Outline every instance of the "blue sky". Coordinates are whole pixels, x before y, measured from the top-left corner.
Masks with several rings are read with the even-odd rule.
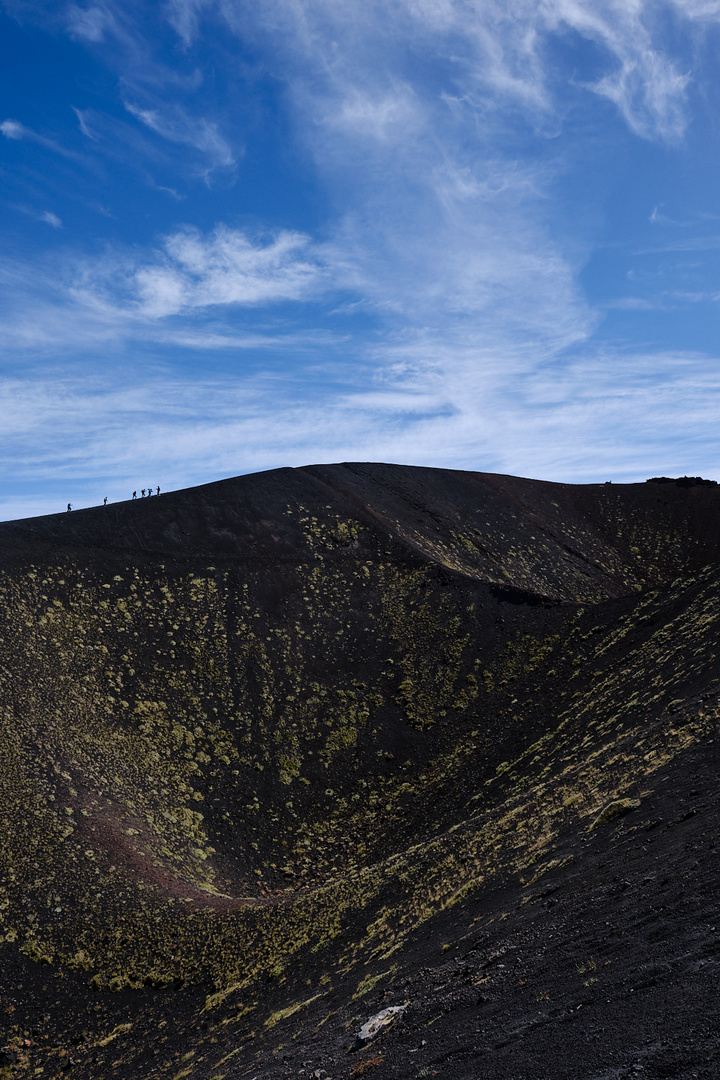
[[[123,498],[150,484],[170,489],[259,469],[324,461],[377,460],[498,471],[561,481],[636,480],[660,473],[720,476],[720,152],[720,0],[203,0],[63,2],[56,0],[0,0],[0,518],[11,518]]]

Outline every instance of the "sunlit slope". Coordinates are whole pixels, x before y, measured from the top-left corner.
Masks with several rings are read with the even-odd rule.
[[[0,794],[3,937],[35,960],[80,968],[98,988],[213,980],[220,995],[270,970],[282,972],[291,957],[339,938],[335,961],[342,969],[394,949],[437,910],[511,872],[534,877],[614,798],[639,798],[659,768],[716,725],[718,596],[716,488],[650,484],[577,488],[487,475],[363,465],[282,470],[134,503],[1,526],[4,566],[0,584],[2,751],[6,774]]]

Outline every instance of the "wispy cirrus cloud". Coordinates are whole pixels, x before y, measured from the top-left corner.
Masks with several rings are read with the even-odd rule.
[[[128,168],[141,176],[144,185],[155,188],[162,187],[151,178],[154,172],[168,173],[181,179],[196,177],[206,178],[212,171],[212,163],[208,163],[202,156],[188,153],[188,147],[193,147],[192,143],[179,140],[157,139],[149,126],[90,108],[84,109],[73,108],[80,132],[93,144],[92,151],[103,166]],[[178,198],[177,191],[163,186],[165,191]]]
[[[202,19],[218,13],[240,37],[253,32],[272,35],[284,55],[281,63],[294,60],[289,79],[312,73],[315,93],[337,96],[339,113],[354,114],[362,127],[368,122],[365,110],[357,107],[369,85],[377,85],[388,72],[413,71],[407,57],[419,54],[425,74],[430,54],[437,76],[443,62],[451,68],[449,79],[467,105],[495,110],[514,101],[519,108],[540,113],[558,108],[557,83],[547,45],[553,37],[573,34],[603,50],[597,61],[606,68],[586,89],[613,101],[632,130],[645,137],[675,138],[685,125],[684,94],[690,72],[680,69],[658,39],[657,5],[647,0],[624,3],[619,0],[469,0],[396,0],[390,3],[348,1],[340,5],[331,0],[274,0],[252,8],[242,0],[170,0],[170,20],[187,45],[202,32]],[[687,20],[718,19],[716,4],[676,1],[674,5]],[[338,92],[344,84],[349,90],[349,100]]]
[[[304,137],[327,159],[331,137],[373,139],[389,147],[404,143],[422,128],[425,136],[447,146],[447,133],[442,131],[450,108],[482,137],[507,110],[516,110],[539,129],[553,132],[568,108],[565,77],[558,78],[554,42],[570,48],[576,39],[596,49],[597,78],[576,81],[576,88],[613,102],[629,128],[643,138],[673,140],[682,136],[687,120],[686,93],[691,71],[667,52],[667,40],[658,33],[657,5],[648,1],[592,0],[393,0],[389,3],[323,0],[268,0],[259,6],[243,0],[170,0],[164,11],[188,50],[220,18],[242,42],[250,42],[262,52],[262,66],[286,86]],[[193,147],[206,161],[205,174],[232,167],[241,151],[222,127],[227,117],[203,115],[179,100],[183,92],[198,88],[203,77],[199,66],[171,67],[154,53],[125,0],[107,0],[101,3],[69,6],[64,17],[70,32],[98,50],[111,48],[128,108],[134,117],[162,139]],[[675,0],[673,6],[686,21],[704,23],[717,18],[713,4]]]
[[[76,37],[94,44],[102,43],[108,34],[116,34],[119,29],[117,21],[110,7],[105,5],[90,5],[84,8],[72,3],[66,10],[66,22],[71,34]]]
[[[64,146],[57,140],[46,136],[13,119],[6,119],[0,123],[0,132],[7,140],[18,142],[25,140],[36,143],[53,152],[67,158],[78,158],[77,154]]]
[[[248,307],[308,299],[329,285],[326,272],[308,237],[299,233],[284,231],[264,241],[254,241],[241,231],[221,226],[208,235],[188,226],[163,239],[161,246],[150,252],[132,253],[113,250],[103,257],[76,266],[69,291],[77,301],[91,309],[149,320],[156,320],[208,308]]]
[[[241,350],[286,350],[326,347],[334,336],[318,329],[299,330],[285,319],[274,328],[272,308],[314,300],[338,289],[320,247],[303,234],[285,230],[260,239],[222,226],[207,234],[189,227],[176,230],[150,249],[137,250],[111,245],[102,255],[87,259],[64,250],[41,264],[27,264],[7,256],[0,260],[0,283],[3,287],[3,302],[0,306],[1,356],[5,364],[14,365],[18,355],[33,355],[39,364],[63,353],[87,354],[101,346],[122,350],[129,343],[143,343],[146,350],[175,347],[194,351]],[[26,210],[58,229],[63,223],[55,215]],[[247,313],[240,321],[235,316],[238,311]]]
[[[185,110],[176,104],[169,108],[145,108],[126,100],[125,107],[128,112],[148,128],[168,141],[193,147],[202,157],[205,163],[204,173],[207,178],[218,168],[230,169],[235,165],[236,155],[220,133],[217,124],[204,118],[193,118],[188,116]]]
[[[554,156],[550,145],[569,110],[594,98],[611,100],[628,129],[642,138],[673,141],[681,137],[686,125],[688,73],[668,51],[652,6],[643,0],[628,4],[612,0],[547,0],[539,5],[528,0],[395,0],[391,4],[293,0],[273,0],[251,8],[241,0],[171,0],[171,21],[187,47],[220,17],[242,41],[250,39],[258,49],[273,42],[264,61],[287,86],[299,136],[308,147],[331,194],[337,224],[329,241],[335,266],[344,268],[346,281],[378,309],[409,319],[426,318],[438,329],[459,319],[474,320],[478,340],[506,338],[511,349],[523,333],[527,344],[554,336],[559,348],[580,340],[598,323],[577,288],[577,269],[584,257],[584,237],[577,235],[575,250],[560,246],[540,223],[547,215],[549,190],[566,167],[567,147],[559,143]],[[582,81],[571,75],[574,102],[567,100],[568,75],[557,76],[557,47],[571,55],[578,42],[593,49],[595,76]],[[520,165],[512,132],[518,117],[523,117],[546,143],[546,153]],[[701,17],[698,9],[690,9],[687,18]]]
[[[26,204],[15,204],[14,209],[22,214],[42,222],[57,230],[63,228],[63,223],[60,217],[50,210],[40,210],[36,207]]]
[[[26,137],[31,133],[22,124],[17,121],[8,119],[0,123],[0,131],[6,138],[18,141]]]
[[[54,229],[58,229],[62,228],[62,221],[56,214],[51,211],[45,211],[40,214],[40,220],[49,225]]]
[[[682,16],[694,19],[700,22],[713,22],[720,21],[720,3],[716,0],[671,0],[671,4]]]
[[[218,169],[230,176],[240,152],[220,130],[218,119],[203,114],[201,105],[192,100],[204,79],[198,67],[181,68],[162,61],[138,24],[137,12],[132,5],[112,0],[85,6],[71,4],[64,13],[65,25],[71,36],[98,52],[110,56],[117,71],[120,95],[129,115],[160,139],[195,151],[195,161],[189,163],[191,172],[209,182]],[[75,109],[81,129],[89,138],[98,138],[86,110]],[[118,128],[117,122],[105,116],[103,120],[106,144],[109,130]]]
[[[350,82],[362,68],[369,74],[373,55],[376,73],[397,69],[397,54],[419,46],[421,59],[429,50],[452,65],[454,82],[467,93],[485,86],[496,101],[513,99],[531,109],[555,108],[553,58],[546,48],[551,37],[571,33],[602,48],[599,64],[607,69],[587,87],[614,102],[632,129],[647,137],[675,137],[684,124],[683,99],[690,72],[668,55],[666,37],[662,37],[662,11],[672,11],[691,24],[705,25],[720,22],[720,8],[714,0],[669,0],[664,4],[648,0],[541,0],[393,0],[389,3],[324,0],[266,0],[260,5],[241,0],[170,0],[165,7],[169,21],[188,49],[210,19],[221,18],[241,37],[272,35],[280,67],[290,55],[311,62],[321,77],[340,79],[344,67]],[[134,23],[135,8],[122,0],[70,5],[61,12],[48,0],[3,0],[3,8],[17,15],[64,23],[72,34],[94,46],[112,39],[124,47],[126,66],[142,59],[147,72],[158,76],[160,67]]]

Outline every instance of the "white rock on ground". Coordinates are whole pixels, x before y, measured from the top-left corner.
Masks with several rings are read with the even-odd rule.
[[[357,1034],[355,1044],[353,1049],[358,1049],[370,1042],[377,1036],[379,1032],[393,1023],[399,1015],[403,1013],[407,1007],[407,1003],[403,1005],[388,1007],[373,1016],[362,1026]]]

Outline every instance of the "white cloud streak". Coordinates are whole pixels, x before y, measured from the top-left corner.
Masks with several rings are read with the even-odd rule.
[[[57,154],[70,158],[77,158],[75,154],[64,147],[57,141],[47,137],[29,128],[18,121],[11,119],[6,119],[0,123],[0,131],[8,140],[20,142],[24,140],[37,143]]]
[[[410,325],[428,323],[437,331],[472,321],[477,343],[561,349],[586,338],[598,321],[578,291],[576,276],[588,243],[579,236],[575,252],[560,247],[542,225],[549,185],[565,165],[561,155],[542,164],[520,166],[504,146],[515,115],[521,115],[535,127],[539,139],[556,134],[568,107],[567,82],[559,80],[549,46],[582,41],[596,50],[598,76],[583,87],[574,84],[575,109],[598,97],[611,101],[630,130],[644,138],[678,140],[685,130],[688,72],[679,67],[658,36],[654,7],[646,0],[382,0],[269,0],[251,5],[241,0],[171,0],[171,21],[187,46],[219,15],[237,36],[263,50],[266,64],[286,83],[299,134],[312,153],[330,194],[337,221],[326,255],[340,283],[362,295],[370,306]],[[692,4],[685,14],[688,18],[710,17]]]
[[[126,325],[141,320],[151,322],[210,308],[249,307],[309,299],[327,288],[326,272],[308,238],[300,233],[283,231],[264,241],[254,241],[241,231],[221,226],[208,235],[187,226],[166,237],[159,249],[139,256],[114,249],[100,259],[89,261],[76,267],[69,291],[76,302],[98,317],[105,316]]]
[[[7,139],[18,141],[25,137],[29,134],[22,124],[17,121],[8,119],[0,123],[0,131]]]
[[[43,222],[49,225],[54,229],[58,229],[62,228],[62,221],[56,214],[50,211],[45,211],[41,213],[40,218]]]
[[[68,7],[66,16],[68,28],[74,37],[96,44],[101,43],[109,33],[111,34],[117,31],[117,24],[109,8],[104,6],[92,5],[85,8],[73,4]]]
[[[650,0],[440,0],[343,0],[273,0],[251,5],[242,0],[170,0],[171,22],[187,44],[201,32],[201,16],[217,10],[239,36],[253,31],[270,36],[283,53],[282,64],[293,58],[295,76],[301,75],[300,65],[312,64],[314,86],[347,84],[347,101],[338,95],[339,117],[365,128],[373,119],[362,104],[367,83],[392,70],[409,47],[426,59],[430,51],[454,65],[454,80],[463,100],[481,102],[483,109],[495,109],[510,102],[531,113],[541,114],[557,106],[552,65],[546,57],[549,39],[572,33],[603,50],[607,71],[587,89],[613,101],[632,130],[645,137],[677,138],[685,126],[684,94],[690,73],[680,70],[655,40],[658,5]],[[717,4],[676,0],[672,6],[687,20],[718,20]],[[378,132],[385,129],[386,107],[372,106]]]
[[[207,163],[203,172],[207,178],[216,168],[230,169],[235,165],[235,155],[227,142],[220,133],[216,124],[204,118],[196,119],[192,118],[178,105],[162,110],[155,108],[144,108],[130,102],[125,102],[125,106],[129,113],[154,132],[170,142],[191,146],[201,154]]]
[[[262,244],[252,244],[243,234],[222,230],[207,236],[186,229],[168,238],[166,247],[134,259],[129,251],[110,250],[103,258],[64,264],[63,253],[42,265],[0,259],[0,361],[5,371],[28,368],[42,385],[45,366],[52,370],[61,357],[68,363],[83,357],[90,371],[103,366],[98,357],[150,356],[164,351],[169,365],[180,361],[179,349],[211,365],[216,354],[259,358],[267,352],[288,358],[295,352],[325,353],[337,347],[339,335],[325,330],[301,327],[289,321],[286,310],[282,321],[273,322],[272,305],[304,300],[323,292],[325,268],[314,260],[305,239],[296,234],[281,234]]]

